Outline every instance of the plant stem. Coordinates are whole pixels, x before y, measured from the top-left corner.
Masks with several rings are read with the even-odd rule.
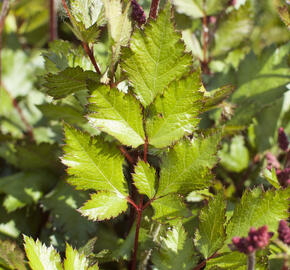
[[[68,19],[71,19],[71,15],[67,5],[65,1],[66,0],[62,0],[62,3],[64,8],[66,12],[68,17],[70,18]]]
[[[96,71],[100,76],[101,74],[101,72],[96,62],[93,52],[89,47],[87,43],[83,42],[82,43],[83,47],[85,51],[89,57]]]
[[[203,268],[206,264],[206,262],[213,258],[215,258],[218,254],[219,253],[214,253],[214,254],[205,260],[203,261],[192,270],[199,270]]]
[[[50,41],[53,41],[58,38],[57,37],[58,33],[57,32],[57,10],[55,4],[55,0],[50,0],[50,32]]]
[[[208,65],[207,53],[208,41],[208,31],[207,16],[205,12],[204,11],[203,22],[203,59],[202,63],[203,71],[205,74],[210,74],[210,71]]]
[[[125,146],[120,146],[120,150],[129,162],[133,165],[135,163],[133,158],[127,151],[124,147]]]
[[[158,7],[159,5],[159,0],[152,0],[150,10],[149,17],[155,19],[156,19]]]
[[[129,197],[126,198],[129,203],[138,211],[140,210],[139,207],[140,206],[137,206],[133,200]]]
[[[248,255],[247,268],[249,270],[255,270],[255,252],[253,252]]]
[[[1,55],[2,49],[2,34],[4,27],[5,20],[8,13],[9,7],[9,0],[3,0],[2,7],[0,15],[0,83],[1,85],[2,77],[2,59]]]
[[[145,163],[147,163],[147,159],[148,147],[148,138],[146,135],[145,139],[144,148],[144,155],[143,159]]]

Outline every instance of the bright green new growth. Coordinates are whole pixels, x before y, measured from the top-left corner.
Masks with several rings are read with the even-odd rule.
[[[85,216],[92,220],[102,220],[111,218],[116,217],[123,212],[127,210],[127,206],[128,207],[126,198],[118,196],[116,193],[110,192],[99,192],[96,194],[92,194],[91,199],[85,203],[83,207],[80,208],[80,212]]]
[[[89,99],[90,104],[89,107],[90,112],[88,116],[89,121],[92,126],[101,130],[111,135],[120,141],[122,144],[130,146],[137,147],[144,143],[145,136],[143,127],[141,106],[134,96],[129,94],[124,94],[115,88],[111,89],[109,86],[101,85],[101,86],[97,83],[89,82],[88,87],[92,93],[91,97]]]
[[[30,237],[24,235],[25,249],[29,264],[32,270],[98,270],[99,268],[97,264],[93,265],[94,266],[89,266],[89,262],[85,255],[72,248],[70,245],[66,244],[66,257],[63,264],[62,264],[60,256],[57,252],[52,246],[47,248],[44,244],[42,244],[39,240],[35,241]]]
[[[149,116],[146,122],[146,129],[149,143],[158,148],[167,147],[184,136],[192,133],[199,122],[197,117],[201,110],[202,106],[202,100],[203,94],[199,91],[201,87],[201,81],[199,72],[192,73],[185,79],[175,81],[169,85],[168,89],[165,90],[163,95],[157,97],[153,104],[149,108]]]
[[[64,147],[65,154],[62,159],[63,163],[68,166],[67,173],[71,176],[68,181],[79,189],[89,189],[102,190],[112,192],[121,197],[127,197],[127,192],[124,184],[125,180],[122,171],[122,164],[124,159],[116,147],[103,141],[99,138],[92,138],[87,134],[79,131],[67,125],[65,127],[66,144]]]
[[[135,172],[133,176],[134,183],[138,190],[140,194],[146,194],[149,199],[153,198],[156,192],[155,190],[156,180],[156,173],[155,169],[148,164],[141,160],[139,160],[135,168]]]
[[[189,72],[192,61],[192,57],[188,54],[184,54],[185,48],[184,44],[180,40],[181,36],[176,33],[171,18],[171,7],[168,3],[164,10],[160,12],[156,21],[157,22],[152,21],[146,25],[144,32],[138,29],[136,29],[132,36],[130,43],[130,48],[124,48],[122,51],[122,60],[121,64],[122,68],[128,75],[129,80],[132,84],[134,88],[133,90],[140,101],[145,107],[151,103],[158,94],[162,93],[169,83],[180,78],[180,77]]]

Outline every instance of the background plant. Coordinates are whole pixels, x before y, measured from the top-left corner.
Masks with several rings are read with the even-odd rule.
[[[284,1],[194,1],[176,0],[164,7],[164,1],[132,1],[104,1],[93,0],[79,1],[9,1],[9,10],[2,1],[1,25],[2,47],[1,51],[2,73],[0,97],[0,183],[1,201],[0,230],[1,234],[0,263],[3,269],[24,269],[29,266],[24,259],[22,233],[33,238],[25,237],[26,254],[33,269],[49,256],[55,264],[43,269],[69,269],[74,262],[78,269],[97,269],[96,261],[101,269],[134,269],[136,263],[140,269],[222,269],[247,269],[247,255],[229,249],[232,238],[246,236],[251,227],[257,228],[266,225],[270,231],[275,233],[269,246],[256,252],[256,269],[280,269],[287,267],[288,247],[277,240],[279,220],[287,218],[289,191],[282,180],[281,171],[289,175],[289,150],[278,148],[278,129],[282,126],[289,135],[288,51],[289,25],[288,4]],[[47,246],[53,245],[55,250],[31,239],[36,237]],[[62,266],[61,257],[66,258]]]

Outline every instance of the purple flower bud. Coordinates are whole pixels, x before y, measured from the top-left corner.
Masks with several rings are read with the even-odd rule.
[[[285,244],[290,245],[290,229],[286,221],[285,220],[281,220],[279,224],[278,232],[279,236],[279,239],[285,243]]]
[[[267,165],[267,169],[272,170],[270,169],[274,168],[277,169],[275,170],[280,169],[280,164],[276,157],[271,153],[269,152],[266,153]]]
[[[289,185],[290,181],[290,168],[286,168],[282,170],[277,170],[277,177],[281,186],[286,188]]]
[[[262,226],[264,227],[261,227],[256,230],[255,228],[251,228],[249,232],[247,237],[241,237],[243,238],[237,237],[233,237],[232,241],[235,247],[241,252],[247,254],[249,254],[256,251],[256,250],[265,248],[269,243],[270,238],[274,235],[272,234],[274,233],[268,232],[268,227],[266,226]]]
[[[146,22],[146,18],[143,8],[138,4],[136,0],[132,0],[131,2],[132,8],[132,15],[131,15],[133,20],[135,20],[138,24],[140,26]]]
[[[278,142],[279,146],[282,150],[287,151],[289,143],[288,139],[285,133],[283,128],[281,126],[278,131]]]

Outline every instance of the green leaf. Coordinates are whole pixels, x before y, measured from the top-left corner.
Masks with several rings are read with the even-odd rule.
[[[225,230],[224,225],[226,221],[225,211],[226,207],[226,204],[223,197],[223,193],[220,193],[214,197],[215,198],[210,199],[208,205],[201,210],[199,217],[199,222],[198,229],[195,235],[195,244],[197,248],[203,255],[206,259],[210,257],[222,247],[226,237],[225,234]]]
[[[226,270],[231,269],[236,269],[240,270],[240,267],[242,267],[246,266],[247,262],[247,256],[244,254],[237,251],[236,251],[228,253],[224,253],[219,256],[215,258],[213,258],[207,261],[205,270],[216,269],[224,269]],[[245,269],[247,268],[243,268],[241,269]]]
[[[87,85],[92,94],[89,100],[90,103],[89,108],[90,112],[88,118],[91,125],[104,131],[118,139],[123,144],[130,146],[137,147],[144,143],[145,137],[143,126],[142,109],[138,102],[133,95],[124,93],[115,88],[111,89],[107,86],[103,85],[99,86],[95,83],[91,82]]]
[[[152,260],[154,266],[161,270],[177,269],[188,270],[192,269],[196,266],[198,261],[198,257],[194,255],[194,251],[193,242],[187,236],[187,234],[182,226],[178,225],[173,228],[173,229],[168,231],[166,238],[162,238],[161,246],[160,250],[153,253]]]
[[[181,197],[175,194],[172,194],[159,198],[152,202],[152,206],[154,210],[154,214],[153,219],[160,220],[168,220],[175,219],[179,217],[184,217],[188,212],[184,203]]]
[[[56,99],[62,98],[74,93],[79,92],[77,91],[87,90],[86,83],[86,79],[93,79],[98,80],[98,74],[92,71],[83,71],[83,69],[77,66],[78,67],[69,67],[62,71],[56,74],[49,73],[45,78],[46,83],[43,85],[48,89],[47,93],[52,96]]]
[[[66,258],[64,261],[64,270],[77,270],[75,269],[82,270],[97,270],[99,269],[97,265],[97,264],[92,267],[89,267],[89,262],[86,258],[86,257],[83,253],[79,253],[78,251],[74,249],[69,245],[67,243],[66,248]]]
[[[105,12],[108,23],[108,27],[110,35],[112,38],[114,43],[112,47],[112,55],[113,63],[115,63],[119,57],[120,53],[121,46],[126,46],[128,43],[131,35],[132,27],[131,22],[129,19],[130,2],[128,2],[124,11],[122,11],[122,1],[118,0],[104,0]]]
[[[81,215],[77,210],[89,197],[87,193],[82,191],[77,191],[72,187],[63,181],[60,181],[56,187],[42,200],[42,204],[45,210],[50,212],[50,219],[54,227],[64,236],[64,240],[69,238],[71,243],[78,247],[84,245],[92,236],[96,234],[97,229],[95,224],[91,221]]]
[[[134,91],[138,98],[144,106],[148,106],[158,94],[162,93],[165,88],[175,79],[179,79],[183,75],[188,72],[192,62],[192,57],[188,54],[184,54],[185,47],[182,41],[180,41],[181,35],[176,33],[171,19],[171,7],[168,3],[164,10],[159,15],[156,21],[151,20],[150,23],[145,26],[145,30],[136,29],[130,41],[130,48],[124,48],[122,51],[122,61],[121,65],[124,71],[127,72],[129,79],[134,87]]]
[[[84,0],[80,1],[76,0],[72,0],[71,2],[70,0],[71,8],[71,12],[74,17],[77,21],[82,22],[86,29],[90,27],[95,24],[99,26],[103,25],[105,22],[104,6],[102,1],[100,0]]]
[[[257,228],[264,225],[268,226],[269,231],[276,232],[278,227],[278,224],[281,219],[287,219],[288,217],[287,210],[289,206],[288,201],[290,194],[290,188],[283,190],[269,190],[266,192],[261,191],[261,189],[257,188],[252,191],[247,190],[243,195],[240,202],[236,206],[234,213],[226,229],[227,239],[226,243],[230,243],[233,237],[237,237],[246,236],[251,227]]]
[[[29,264],[32,269],[33,270],[60,270],[64,269],[62,267],[61,260],[59,255],[53,247],[51,247],[47,248],[44,244],[43,246],[39,240],[36,241],[36,243],[33,239],[29,237],[24,235],[24,240],[25,244],[24,245],[27,257],[29,261]]]
[[[85,203],[83,207],[80,208],[80,213],[81,211],[82,215],[86,216],[91,220],[103,220],[112,218],[116,217],[123,212],[127,210],[128,207],[126,198],[123,196],[118,196],[118,194],[110,192],[99,192],[91,195],[91,199]]]
[[[281,187],[277,178],[276,172],[274,168],[273,167],[271,171],[267,169],[264,169],[263,174],[263,175],[269,183],[277,189],[281,188]]]
[[[164,159],[162,163],[157,197],[176,192],[187,193],[194,190],[203,189],[209,186],[213,176],[211,173],[211,169],[217,162],[217,158],[216,154],[221,135],[219,132],[205,138],[199,137],[200,138],[195,138],[190,141],[186,139],[180,142],[172,148]]]
[[[250,32],[251,33],[253,22],[251,19],[251,5],[249,1],[248,1],[237,10],[232,11],[228,15],[222,16],[221,21],[217,30],[214,35],[215,39],[215,47],[213,48],[212,55],[215,56],[226,53],[228,51],[240,45],[242,41],[249,37]]]
[[[232,93],[234,91],[234,87],[230,85],[227,85],[209,92],[206,92],[204,95],[204,111],[212,110],[224,100],[228,98]]]
[[[156,170],[147,163],[141,160],[140,159],[135,167],[135,172],[133,176],[134,183],[137,188],[139,193],[147,195],[148,198],[151,199],[153,198],[156,192],[155,190],[156,174]]]
[[[192,133],[199,122],[198,115],[202,107],[202,99],[203,95],[200,91],[201,85],[200,72],[196,72],[186,79],[171,83],[167,90],[165,90],[164,95],[158,96],[154,103],[149,108],[149,117],[146,122],[146,129],[149,143],[155,147],[160,148],[165,147],[170,145],[184,136]]]
[[[179,13],[183,13],[193,18],[193,19],[200,18],[201,18],[206,14],[207,16],[215,14],[221,11],[226,8],[226,4],[229,2],[226,0],[209,0],[205,1],[201,0],[173,0],[173,4],[175,5],[177,10]]]
[[[123,157],[116,147],[96,137],[91,138],[89,134],[77,130],[67,125],[64,126],[66,141],[66,145],[63,147],[65,154],[62,159],[63,163],[68,166],[67,172],[71,176],[68,181],[79,189],[91,189],[115,192],[119,197],[127,197],[127,192],[124,185],[125,181],[122,170]]]
[[[244,137],[240,135],[239,136],[235,136],[232,140],[230,147],[227,143],[224,143],[222,148],[219,152],[219,156],[221,160],[221,165],[225,168],[230,171],[237,172],[237,173],[242,171],[248,167],[249,161],[249,152],[247,148],[244,144]]]
[[[51,188],[52,188],[55,182],[55,176],[47,172],[43,171],[37,171],[35,172],[22,172],[18,173],[8,176],[0,178],[0,192],[3,192],[7,194],[6,198],[4,199],[3,206],[6,208],[7,212],[11,212],[26,205],[39,202],[38,201],[43,195],[46,192]]]
[[[96,41],[99,36],[100,30],[99,32],[99,27],[96,22],[95,24],[94,24],[88,28],[86,28],[84,24],[82,22],[75,20],[75,18],[74,17],[70,17],[71,23],[72,21],[72,26],[69,24],[67,24],[67,25],[78,39],[82,42],[87,43],[92,43],[96,42]]]
[[[289,30],[290,28],[290,21],[289,8],[280,0],[275,0],[274,3],[275,7],[278,12],[279,15],[281,19],[285,24],[288,28]]]

